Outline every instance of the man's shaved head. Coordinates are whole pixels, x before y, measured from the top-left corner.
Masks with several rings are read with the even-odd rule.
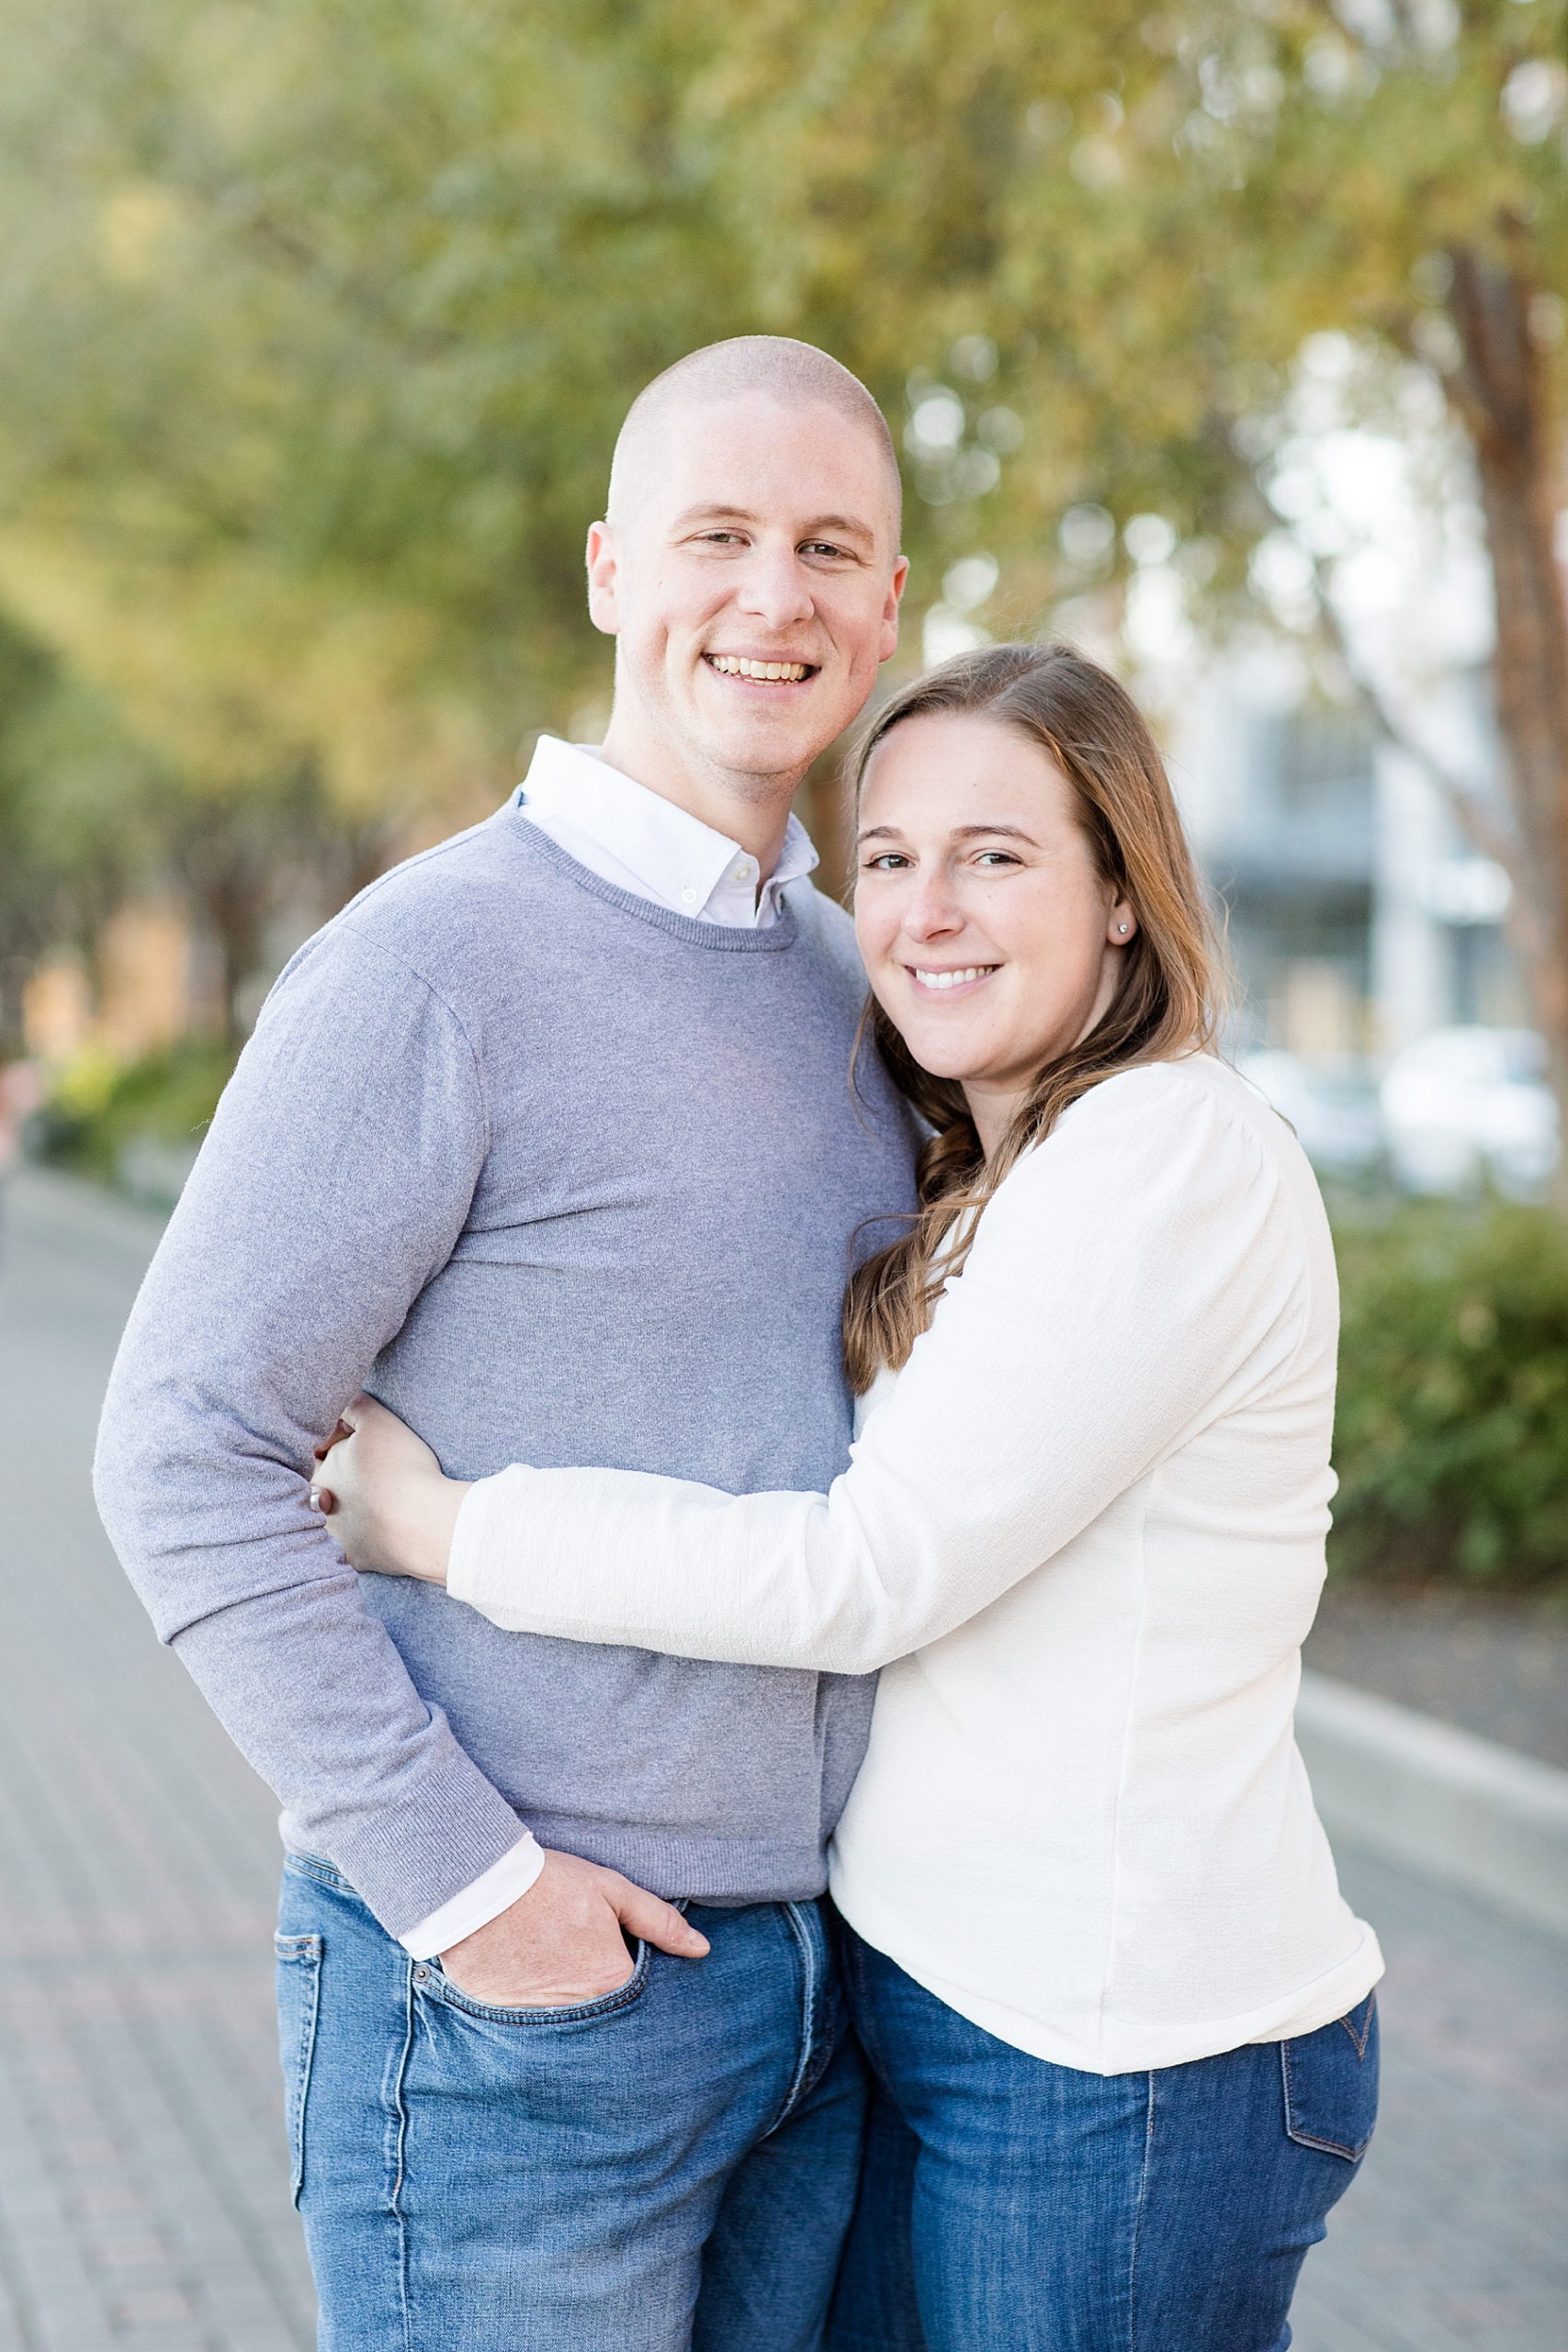
[[[694,352],[654,380],[633,404],[615,447],[607,519],[592,525],[587,546],[590,616],[616,644],[615,702],[601,756],[750,850],[771,872],[794,793],[810,763],[865,707],[880,664],[896,651],[898,602],[908,568],[899,553],[900,483],[888,426],[864,386],[826,353],[792,339],[755,335]]]
[[[865,429],[884,461],[897,549],[901,514],[901,483],[894,443],[884,414],[866,388],[835,358],[809,344],[784,337],[752,335],[719,342],[691,353],[653,379],[633,402],[617,438],[612,467],[607,517],[612,524],[637,503],[649,467],[657,468],[660,431],[673,412],[690,406],[702,406],[757,393],[788,407],[825,404]]]

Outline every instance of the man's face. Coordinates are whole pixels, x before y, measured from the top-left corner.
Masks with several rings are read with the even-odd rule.
[[[596,626],[617,638],[616,714],[653,727],[681,752],[734,775],[765,776],[801,772],[864,707],[879,664],[896,650],[897,605],[908,569],[898,551],[887,460],[871,434],[829,405],[784,405],[761,393],[673,409],[648,439],[610,524],[595,526],[589,541],[590,609]]]

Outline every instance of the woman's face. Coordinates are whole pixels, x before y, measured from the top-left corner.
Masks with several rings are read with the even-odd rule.
[[[1134,909],[1101,878],[1077,815],[1077,796],[1050,756],[1021,732],[976,714],[932,714],[897,724],[873,755],[861,799],[855,906],[857,936],[872,988],[919,1064],[934,1075],[961,1081],[986,1151],[993,1150],[1043,1066],[1083,1038],[1115,1001],[1122,952],[1136,933]]]

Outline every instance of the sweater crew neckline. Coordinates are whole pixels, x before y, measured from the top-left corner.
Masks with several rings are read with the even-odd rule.
[[[506,806],[514,837],[528,854],[536,854],[560,869],[567,878],[588,894],[691,945],[720,953],[763,954],[783,952],[795,944],[799,935],[798,922],[787,896],[780,894],[777,920],[767,929],[752,929],[705,922],[679,913],[626,889],[596,875],[538,827],[521,818],[525,789],[521,787]]]

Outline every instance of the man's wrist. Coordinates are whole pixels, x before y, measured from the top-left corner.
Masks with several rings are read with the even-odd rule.
[[[529,1892],[545,1866],[545,1850],[526,1830],[518,1843],[476,1880],[398,1939],[415,1960],[429,1960],[473,1935]]]

